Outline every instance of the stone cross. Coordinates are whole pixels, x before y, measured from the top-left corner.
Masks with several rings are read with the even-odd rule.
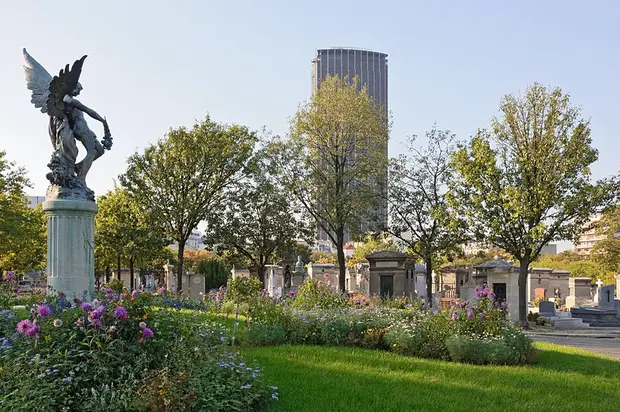
[[[597,288],[601,288],[603,285],[603,281],[600,279],[598,279],[596,283],[596,285],[599,287]]]

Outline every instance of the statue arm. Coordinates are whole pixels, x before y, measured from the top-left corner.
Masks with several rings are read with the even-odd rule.
[[[65,103],[87,114],[91,117],[105,124],[106,120],[96,112],[83,104],[69,95],[65,95],[63,99],[64,103]]]

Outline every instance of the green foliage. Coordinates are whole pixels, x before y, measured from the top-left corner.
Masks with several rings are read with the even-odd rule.
[[[179,243],[178,253],[177,284],[178,290],[182,290],[183,254],[186,241],[199,223],[207,219],[228,188],[241,177],[252,153],[256,140],[256,135],[245,127],[236,125],[229,126],[217,123],[207,117],[204,121],[198,122],[190,129],[183,127],[170,130],[166,137],[147,147],[142,154],[136,153],[128,159],[128,168],[125,174],[120,177],[120,182],[146,211],[158,222],[162,225],[167,237]]]
[[[449,351],[451,359],[458,362],[477,364],[514,365],[533,363],[536,358],[536,351],[533,346],[532,341],[522,332],[515,330],[506,331],[499,335],[488,337],[461,335],[456,335],[452,336],[446,341],[446,345]]]
[[[196,266],[196,272],[205,276],[205,290],[208,291],[212,289],[216,289],[227,284],[228,278],[228,273],[229,273],[221,259],[209,258],[210,259],[200,260]]]
[[[356,244],[353,254],[347,262],[347,266],[352,267],[359,263],[368,263],[366,256],[374,252],[386,250],[393,251],[397,251],[397,248],[392,241],[389,235],[385,234],[373,235],[372,234],[366,236],[363,242]]]
[[[227,330],[219,325],[200,319],[197,313],[191,314],[152,307],[154,300],[146,293],[119,296],[109,290],[90,305],[94,308],[72,307],[63,297],[49,298],[44,310],[35,308],[31,321],[35,321],[39,331],[15,334],[17,318],[9,311],[0,313],[0,331],[4,334],[0,364],[0,407],[4,410],[30,410],[34,411],[63,410],[70,411],[87,410],[186,411],[220,410],[243,411],[261,410],[272,393],[261,381],[258,369],[242,362],[237,355],[226,350]],[[121,317],[122,307],[127,311]]]
[[[613,276],[615,272],[608,267],[599,259],[600,255],[593,249],[592,254],[589,256],[571,251],[567,251],[554,255],[541,256],[536,261],[532,263],[532,267],[542,267],[569,271],[571,277],[589,277],[594,280],[601,279],[607,283],[613,283]]]
[[[334,245],[339,250],[338,261],[340,268],[339,286],[342,291],[345,285],[344,271],[345,261],[343,252],[345,228],[354,233],[360,230],[363,223],[378,221],[380,208],[380,195],[386,194],[385,173],[389,123],[384,109],[377,106],[357,77],[353,79],[334,77],[326,77],[309,101],[298,110],[291,122],[291,140],[286,143],[286,161],[280,162],[286,169],[285,176],[288,187],[312,217],[328,234]]]
[[[112,279],[112,280],[104,285],[106,287],[111,289],[117,293],[117,294],[121,294],[123,291],[125,287],[123,281],[119,279]]]
[[[245,330],[243,337],[243,342],[252,346],[272,346],[281,344],[286,341],[286,335],[284,329],[279,325],[275,324],[253,323]]]
[[[346,306],[346,301],[341,293],[337,292],[332,289],[325,283],[316,279],[307,279],[300,287],[292,306],[303,309],[311,309],[316,307],[323,308],[337,308]]]
[[[256,278],[244,278],[240,277],[235,279],[229,279],[226,292],[225,299],[227,301],[233,302],[235,304],[245,304],[252,305],[258,298],[259,291],[263,288],[262,283]]]
[[[484,240],[512,254],[520,263],[519,319],[523,323],[526,319],[526,280],[529,264],[537,258],[543,246],[553,241],[574,238],[592,214],[615,195],[611,183],[604,181],[594,184],[590,183],[590,166],[598,157],[597,151],[592,146],[589,123],[582,119],[579,109],[571,105],[569,97],[558,88],[549,89],[537,83],[528,88],[523,97],[505,96],[501,103],[500,116],[492,121],[491,130],[480,130],[467,146],[461,147],[453,157],[453,164],[460,178],[449,193],[456,216],[465,216],[476,240]]]
[[[257,271],[259,279],[264,283],[265,266],[283,257],[296,246],[296,239],[311,239],[311,228],[306,218],[299,215],[294,199],[281,184],[278,174],[278,168],[272,165],[272,145],[268,144],[253,156],[250,176],[238,182],[228,191],[226,196],[209,217],[205,239],[205,244],[218,249],[231,249],[246,258]]]
[[[434,128],[426,134],[426,144],[423,148],[416,147],[416,136],[412,136],[409,143],[409,153],[391,161],[390,166],[389,194],[390,218],[389,232],[397,238],[413,254],[431,269],[442,254],[449,254],[457,250],[459,246],[467,240],[466,227],[458,216],[451,212],[446,196],[455,178],[454,168],[450,167],[451,157],[455,152],[455,135],[448,131],[444,131]],[[432,295],[429,268],[427,275],[427,297]]]
[[[311,255],[311,261],[318,264],[336,264],[338,258],[336,253],[331,253],[326,251],[322,251],[318,250],[319,251],[313,251]]]
[[[45,266],[46,252],[46,218],[40,207],[33,209],[29,208],[24,191],[25,187],[31,187],[31,183],[26,176],[26,171],[6,159],[5,151],[0,151],[0,269],[17,271],[19,273],[41,269]]]

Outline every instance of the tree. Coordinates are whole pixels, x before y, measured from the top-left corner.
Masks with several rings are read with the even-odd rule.
[[[505,250],[519,260],[519,321],[527,327],[527,312],[526,291],[528,271],[531,262],[537,258],[543,246],[552,241],[574,238],[591,214],[607,201],[613,191],[609,180],[591,184],[589,166],[598,158],[597,150],[592,147],[589,123],[581,118],[580,110],[570,104],[569,97],[558,88],[549,89],[534,83],[522,97],[505,96],[501,103],[499,117],[493,119],[490,131],[480,130],[467,146],[461,147],[454,157],[454,166],[461,177],[451,193],[459,215],[466,217],[478,241],[483,239]]]
[[[290,196],[278,182],[277,169],[271,163],[269,153],[270,148],[268,145],[257,153],[252,164],[252,174],[232,187],[227,196],[209,217],[207,229],[204,239],[206,245],[220,249],[233,249],[250,261],[250,266],[256,270],[260,281],[265,284],[265,266],[274,263],[278,258],[282,258],[295,248],[298,239],[307,239],[310,235],[310,228],[304,216],[297,212],[295,199]]]
[[[607,271],[616,273],[620,272],[620,206],[617,206],[605,212],[597,223],[595,229],[598,234],[607,236],[595,244],[591,251],[591,254],[594,261]]]
[[[206,220],[229,186],[240,179],[251,155],[256,141],[256,135],[243,126],[234,125],[230,126],[216,123],[208,117],[203,121],[195,124],[191,130],[184,127],[170,130],[166,137],[146,148],[142,154],[136,153],[128,159],[128,168],[125,174],[120,177],[121,184],[128,190],[156,221],[161,223],[167,236],[178,243],[177,284],[178,292],[182,291],[183,256],[186,242],[199,223]]]
[[[366,256],[374,252],[387,250],[390,251],[397,251],[397,247],[392,241],[390,237],[383,234],[371,234],[366,236],[364,242],[357,243],[351,257],[347,262],[348,266],[352,267],[359,263],[368,263]]]
[[[346,229],[352,233],[363,231],[362,226],[376,219],[375,211],[380,210],[380,193],[385,191],[385,182],[387,155],[386,151],[389,125],[383,108],[377,106],[368,94],[365,86],[361,86],[358,78],[327,77],[313,95],[310,101],[302,105],[292,120],[290,146],[293,152],[284,166],[288,166],[286,177],[292,192],[327,235],[337,249],[339,269],[339,286],[343,291],[345,287],[345,258],[343,249]]]
[[[29,208],[24,189],[31,186],[24,169],[7,160],[5,152],[0,151],[0,268],[22,272],[41,269],[45,266],[46,246],[46,218],[40,207],[33,209]]]
[[[124,189],[117,188],[97,198],[99,210],[95,220],[95,238],[100,252],[97,256],[105,260],[106,272],[109,273],[110,257],[116,257],[117,271],[119,277],[121,272],[121,262],[123,258],[127,261],[130,273],[130,289],[135,288],[135,267],[137,262],[142,263],[141,267],[146,266],[148,262],[162,254],[162,249],[167,246],[168,242],[163,232],[149,217],[132,196]]]
[[[432,304],[432,273],[434,266],[442,254],[448,254],[454,251],[468,239],[463,224],[451,213],[446,196],[455,174],[450,164],[452,155],[456,150],[455,135],[448,131],[444,131],[434,128],[426,134],[427,144],[421,149],[416,146],[416,136],[412,136],[409,143],[411,153],[392,160],[390,167],[389,193],[390,223],[388,231],[407,247],[409,251],[424,262],[426,267],[427,303]]]
[[[314,263],[319,264],[336,264],[337,260],[337,253],[334,253],[322,250],[318,250],[312,252],[310,260]]]

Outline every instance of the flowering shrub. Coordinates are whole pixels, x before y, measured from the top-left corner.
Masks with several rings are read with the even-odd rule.
[[[257,368],[245,365],[227,350],[228,331],[220,325],[198,320],[197,316],[154,306],[158,301],[147,293],[119,293],[109,287],[92,302],[77,301],[72,304],[63,296],[48,296],[46,302],[31,308],[21,320],[10,310],[0,312],[0,410],[108,410],[223,410],[240,411],[261,409],[267,399],[278,393],[263,384]]]
[[[521,364],[532,363],[535,359],[537,353],[532,344],[532,342],[523,332],[512,329],[510,330],[506,329],[497,335],[453,335],[445,342],[450,354],[451,360],[476,364],[516,365]]]
[[[342,294],[331,289],[325,282],[310,278],[306,280],[300,287],[296,297],[293,302],[293,306],[304,309],[311,309],[315,307],[326,308],[338,308],[346,306],[347,302]]]
[[[454,300],[450,305],[450,316],[453,321],[457,333],[462,334],[468,334],[483,335],[487,334],[495,336],[499,334],[500,330],[504,327],[505,313],[506,308],[505,303],[498,303],[494,301],[494,294],[486,286],[481,289],[476,289],[477,300],[474,304],[464,301]]]

